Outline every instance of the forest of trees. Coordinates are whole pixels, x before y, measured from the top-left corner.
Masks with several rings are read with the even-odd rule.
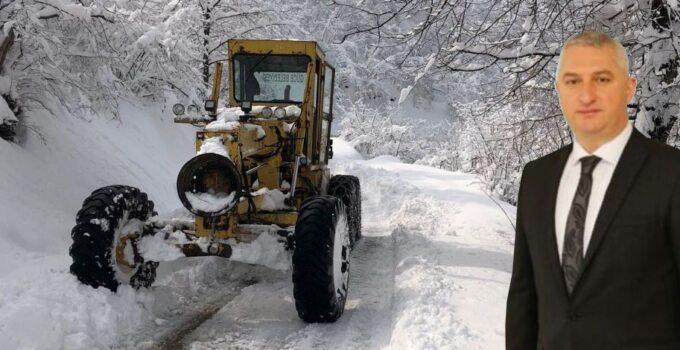
[[[638,91],[628,110],[637,128],[655,139],[680,146],[678,124],[680,93],[679,60],[680,6],[673,0],[614,1],[498,0],[475,2],[456,0],[325,0],[321,1],[141,0],[0,0],[0,134],[22,124],[28,131],[25,138],[40,132],[31,127],[32,112],[43,109],[56,115],[65,109],[69,114],[58,118],[116,118],[118,100],[134,98],[170,107],[175,101],[201,101],[207,93],[213,64],[226,58],[225,42],[230,38],[290,38],[319,41],[338,70],[336,107],[342,135],[367,156],[389,154],[407,161],[479,173],[488,189],[507,201],[514,202],[523,164],[571,142],[571,135],[563,118],[553,86],[555,69],[561,46],[571,35],[587,30],[603,31],[619,39],[628,50],[632,74],[638,78]],[[449,111],[440,121],[398,117],[405,105],[426,106],[436,99],[445,100]]]
[[[680,96],[678,71],[680,56],[680,42],[679,9],[677,1],[652,0],[634,1],[541,1],[499,0],[480,3],[438,0],[374,1],[337,1],[333,3],[347,9],[347,17],[364,18],[360,23],[353,23],[345,28],[342,40],[349,40],[358,35],[372,36],[376,46],[381,46],[388,52],[399,53],[393,60],[395,69],[425,71],[431,84],[447,92],[456,112],[450,128],[444,128],[447,141],[455,139],[454,146],[440,149],[441,156],[431,158],[450,168],[476,171],[481,175],[490,189],[511,203],[515,199],[522,167],[529,161],[551,152],[571,142],[569,130],[562,116],[554,86],[554,74],[561,46],[572,35],[588,30],[602,31],[620,40],[627,50],[631,64],[631,73],[638,78],[638,91],[628,113],[638,129],[659,141],[679,146],[677,121]]]

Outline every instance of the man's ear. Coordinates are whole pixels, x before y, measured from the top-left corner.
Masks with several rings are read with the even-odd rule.
[[[628,97],[628,101],[629,103],[632,99],[634,95],[636,90],[637,80],[636,78],[631,76],[628,80],[628,89],[627,93]]]

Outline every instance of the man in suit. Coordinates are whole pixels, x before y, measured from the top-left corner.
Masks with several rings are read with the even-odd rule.
[[[627,105],[635,91],[636,80],[628,75],[628,64],[624,48],[616,41],[603,33],[587,32],[571,37],[562,49],[556,80],[561,107],[575,138],[572,144],[527,164],[524,169],[519,190],[513,268],[507,303],[506,326],[506,346],[508,350],[568,350],[613,349],[680,350],[680,151],[647,138],[630,125],[627,115]]]

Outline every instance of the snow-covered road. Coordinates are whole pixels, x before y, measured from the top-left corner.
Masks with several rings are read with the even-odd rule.
[[[117,294],[80,285],[68,272],[69,256],[38,256],[31,260],[31,265],[0,277],[0,349],[53,349],[163,348],[216,349],[502,349],[505,300],[511,271],[513,228],[504,211],[514,222],[515,208],[486,196],[472,175],[401,163],[395,158],[387,156],[364,160],[345,142],[336,138],[334,145],[333,173],[353,174],[361,179],[363,202],[363,239],[354,250],[351,263],[350,289],[345,314],[334,324],[305,324],[298,318],[294,307],[290,270],[277,270],[214,258],[185,258],[161,264],[157,281],[151,289],[136,291],[124,286]]]

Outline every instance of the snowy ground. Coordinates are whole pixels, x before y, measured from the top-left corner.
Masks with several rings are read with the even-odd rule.
[[[362,183],[364,238],[353,251],[348,301],[344,316],[334,324],[306,324],[299,320],[294,308],[290,270],[278,270],[215,258],[186,258],[160,264],[158,280],[151,289],[137,291],[122,286],[118,294],[82,286],[68,272],[68,233],[80,200],[103,181],[136,183],[166,204],[160,208],[166,211],[178,206],[172,188],[177,170],[189,154],[167,156],[163,145],[174,151],[186,146],[191,153],[191,130],[170,128],[165,122],[146,152],[138,152],[124,142],[131,142],[128,130],[119,130],[119,135],[86,135],[90,138],[108,137],[107,142],[90,141],[81,148],[113,147],[103,154],[128,153],[128,158],[112,163],[91,159],[59,177],[61,182],[55,183],[44,173],[65,171],[52,159],[39,159],[48,168],[32,171],[30,162],[21,169],[2,173],[2,191],[8,191],[15,197],[0,196],[0,237],[3,268],[0,272],[0,349],[80,349],[139,348],[234,349],[502,349],[505,300],[510,276],[513,228],[504,211],[514,220],[515,207],[489,199],[480,189],[474,176],[403,163],[388,155],[364,161],[345,141],[334,140],[333,172],[357,175]],[[0,143],[0,160],[26,162],[21,156],[22,150]],[[51,157],[78,158],[78,147],[66,144]],[[165,132],[179,134],[179,130],[189,136],[178,137],[181,145],[170,144],[159,137]],[[103,165],[111,168],[103,178],[94,180],[90,177]],[[157,169],[145,164],[153,159],[163,168],[155,181]],[[139,173],[115,168],[139,164]],[[30,213],[35,206],[38,216]],[[63,137],[74,137],[75,131]]]

